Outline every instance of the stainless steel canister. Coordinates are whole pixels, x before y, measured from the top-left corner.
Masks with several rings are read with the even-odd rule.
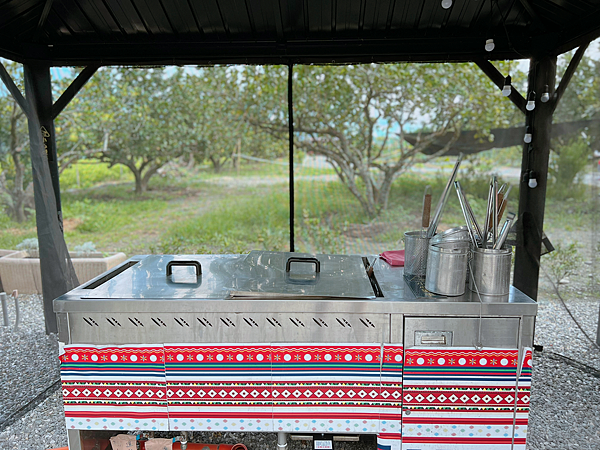
[[[428,252],[428,260],[425,285],[425,288],[429,291],[437,294],[451,296],[458,296],[464,294],[466,287],[466,276],[467,266],[470,250],[469,242],[463,241],[454,241],[450,242],[442,242],[430,245]]]
[[[410,231],[404,233],[405,251],[404,274],[412,276],[425,276],[426,272],[428,251],[429,243],[430,239],[421,231]]]
[[[469,287],[471,291],[479,293],[482,301],[504,301],[508,300],[510,281],[510,277],[512,250],[511,246],[500,249],[486,249],[478,248],[473,250],[473,258],[471,262],[471,267],[473,274],[469,280]]]

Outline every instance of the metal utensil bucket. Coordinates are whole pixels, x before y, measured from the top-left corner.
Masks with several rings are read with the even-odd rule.
[[[480,248],[474,249],[471,265],[473,273],[469,280],[469,289],[474,292],[479,292],[482,301],[504,301],[508,299],[510,283],[510,277],[512,250],[511,246],[500,249],[484,249]]]
[[[405,251],[404,274],[412,276],[426,276],[427,259],[429,243],[430,239],[426,237],[422,231],[410,231],[404,233]]]
[[[466,287],[466,277],[467,265],[470,249],[469,241],[454,241],[452,242],[443,242],[430,245],[428,252],[428,260],[425,285],[425,288],[429,291],[437,294],[451,296],[458,296],[464,294]]]

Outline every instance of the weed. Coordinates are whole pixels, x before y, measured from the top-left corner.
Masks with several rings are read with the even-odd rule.
[[[345,246],[340,231],[330,228],[327,223],[320,220],[319,218],[311,217],[308,210],[305,209],[302,216],[301,239],[298,246],[306,253],[331,253],[336,254],[345,253]]]
[[[573,274],[578,269],[582,262],[582,258],[579,253],[577,243],[572,243],[564,247],[562,244],[557,244],[554,251],[546,255],[543,260],[545,271],[553,284],[558,286],[562,280]]]

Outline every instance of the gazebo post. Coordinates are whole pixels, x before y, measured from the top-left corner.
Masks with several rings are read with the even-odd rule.
[[[524,144],[523,151],[519,199],[518,243],[515,256],[514,286],[532,298],[537,300],[540,262],[547,182],[547,177],[553,114],[555,106],[554,95],[557,60],[556,56],[547,55],[530,59],[530,63],[527,100],[535,91],[535,109],[526,113],[526,126],[530,127],[533,137],[530,144]],[[541,94],[545,91],[546,84],[549,88],[551,101],[544,103],[540,101]],[[535,182],[529,183],[535,177]]]
[[[62,217],[60,205],[60,193],[58,181],[58,168],[52,111],[52,102],[51,83],[49,66],[34,66],[25,64],[24,69],[24,80],[28,113],[28,122],[36,217],[42,285],[43,301],[46,330],[47,333],[56,333],[58,329],[56,316],[53,310],[53,300],[72,289],[79,284],[73,268],[63,236]]]
[[[44,147],[47,156],[56,202],[57,213],[60,225],[62,230],[63,223],[60,190],[58,162],[55,131],[52,109],[53,105],[52,96],[50,67],[46,65],[35,65],[25,64],[24,71],[29,72],[30,85],[26,85],[26,95],[34,103],[41,129]]]

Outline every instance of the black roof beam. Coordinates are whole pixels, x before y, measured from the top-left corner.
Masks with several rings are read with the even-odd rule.
[[[93,75],[95,74],[99,67],[98,65],[92,65],[84,68],[52,106],[52,119],[56,119],[58,116]]]
[[[591,42],[588,42],[580,46],[575,53],[563,75],[559,84],[559,85],[556,89],[553,100],[553,111],[556,109],[573,76],[583,57],[586,50]]]
[[[54,0],[46,0],[41,14],[35,31],[33,37],[32,41],[35,42],[38,38],[43,29],[52,6]]]
[[[504,85],[505,79],[504,75],[488,60],[476,60],[475,63],[499,89],[502,89]],[[526,107],[526,100],[517,90],[514,86],[512,86],[510,95],[508,97],[525,115],[527,112]]]

